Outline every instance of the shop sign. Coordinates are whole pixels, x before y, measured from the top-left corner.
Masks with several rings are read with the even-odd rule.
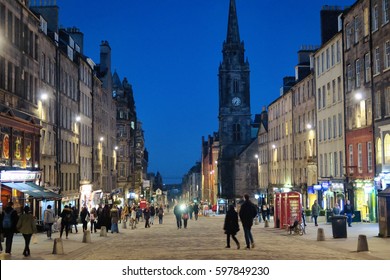
[[[329,183],[328,182],[324,182],[320,185],[322,185],[322,190],[326,191],[327,190],[329,189]]]
[[[321,190],[322,186],[321,188],[321,185],[313,185],[313,189],[316,190]]]
[[[37,177],[37,172],[23,171],[2,171],[0,174],[0,181],[3,182],[15,182],[34,181]]]

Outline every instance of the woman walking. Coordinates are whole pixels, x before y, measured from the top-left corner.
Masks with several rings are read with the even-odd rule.
[[[87,230],[87,226],[88,222],[90,219],[90,214],[86,206],[84,206],[81,211],[80,214],[80,220],[82,223],[83,232],[85,232]]]
[[[52,226],[55,220],[55,215],[53,210],[51,208],[53,207],[50,205],[48,205],[46,210],[44,212],[44,226],[47,232],[47,236],[50,240],[51,239],[52,231]]]
[[[97,215],[97,211],[95,207],[93,207],[90,213],[90,221],[91,233],[95,232],[95,233],[97,232],[96,227],[96,221]]]
[[[227,246],[224,248],[230,248],[230,236],[234,240],[237,246],[237,249],[240,249],[240,245],[236,237],[235,236],[239,230],[238,218],[238,214],[235,210],[233,205],[229,205],[228,211],[227,211],[225,219],[224,226],[225,233],[227,236]]]
[[[29,206],[25,206],[23,210],[24,212],[19,218],[17,225],[17,229],[21,234],[22,232],[25,242],[25,247],[23,253],[24,257],[30,256],[30,249],[29,247],[32,235],[32,234],[37,232],[36,223],[35,219],[31,213],[30,214],[30,210]]]

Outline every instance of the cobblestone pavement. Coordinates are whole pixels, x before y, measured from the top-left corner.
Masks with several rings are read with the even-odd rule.
[[[241,249],[237,250],[232,240],[232,248],[226,250],[226,236],[223,231],[224,215],[205,217],[201,216],[198,221],[189,220],[188,228],[177,229],[175,218],[172,213],[166,213],[163,224],[154,223],[150,228],[145,228],[141,222],[135,230],[131,230],[128,225],[126,229],[119,225],[119,234],[107,233],[107,237],[100,237],[99,232],[91,234],[91,243],[82,243],[83,235],[79,224],[79,233],[69,233],[69,239],[63,239],[64,255],[52,254],[55,241],[47,239],[45,233],[38,233],[38,244],[31,244],[31,256],[26,258],[22,255],[24,243],[23,238],[20,234],[15,235],[12,250],[12,256],[7,256],[2,252],[1,259],[21,260],[25,259],[42,260],[165,260],[272,260],[390,260],[390,238],[383,238],[377,237],[379,230],[378,224],[357,223],[348,229],[348,238],[332,238],[332,229],[330,224],[321,223],[316,228],[311,222],[306,229],[307,233],[302,236],[288,234],[285,230],[274,228],[272,220],[266,229],[263,222],[253,226],[252,232],[255,240],[255,249],[246,250],[242,226],[237,236],[241,244]],[[367,237],[369,252],[357,252],[358,238],[361,233]],[[318,228],[324,229],[325,241],[317,241]],[[53,234],[53,238],[59,237],[59,232]]]

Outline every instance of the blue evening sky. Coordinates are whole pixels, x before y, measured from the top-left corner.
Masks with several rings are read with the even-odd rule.
[[[117,71],[121,80],[126,77],[133,87],[137,113],[143,124],[146,148],[149,152],[149,165],[148,172],[160,172],[165,184],[180,183],[182,178],[201,157],[202,136],[207,136],[218,130],[218,66],[222,59],[222,44],[226,37],[229,0],[57,0],[61,27],[78,27],[84,34],[84,54],[99,62],[99,47],[102,40],[108,40],[112,49],[112,69]],[[252,114],[259,114],[263,106],[267,106],[278,97],[283,77],[294,75],[294,68],[297,62],[297,51],[304,45],[320,45],[320,11],[323,5],[337,5],[342,7],[354,4],[354,0],[296,0],[236,0],[240,34],[240,38],[244,41],[251,72],[251,106]]]

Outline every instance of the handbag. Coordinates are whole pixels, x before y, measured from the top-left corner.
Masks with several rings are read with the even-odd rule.
[[[38,240],[36,234],[33,234],[32,237],[32,242],[33,244],[37,244],[38,242]]]
[[[88,215],[86,215],[85,220],[87,223],[90,221],[90,216]]]
[[[182,218],[184,219],[188,219],[188,214],[186,213],[184,213]]]

